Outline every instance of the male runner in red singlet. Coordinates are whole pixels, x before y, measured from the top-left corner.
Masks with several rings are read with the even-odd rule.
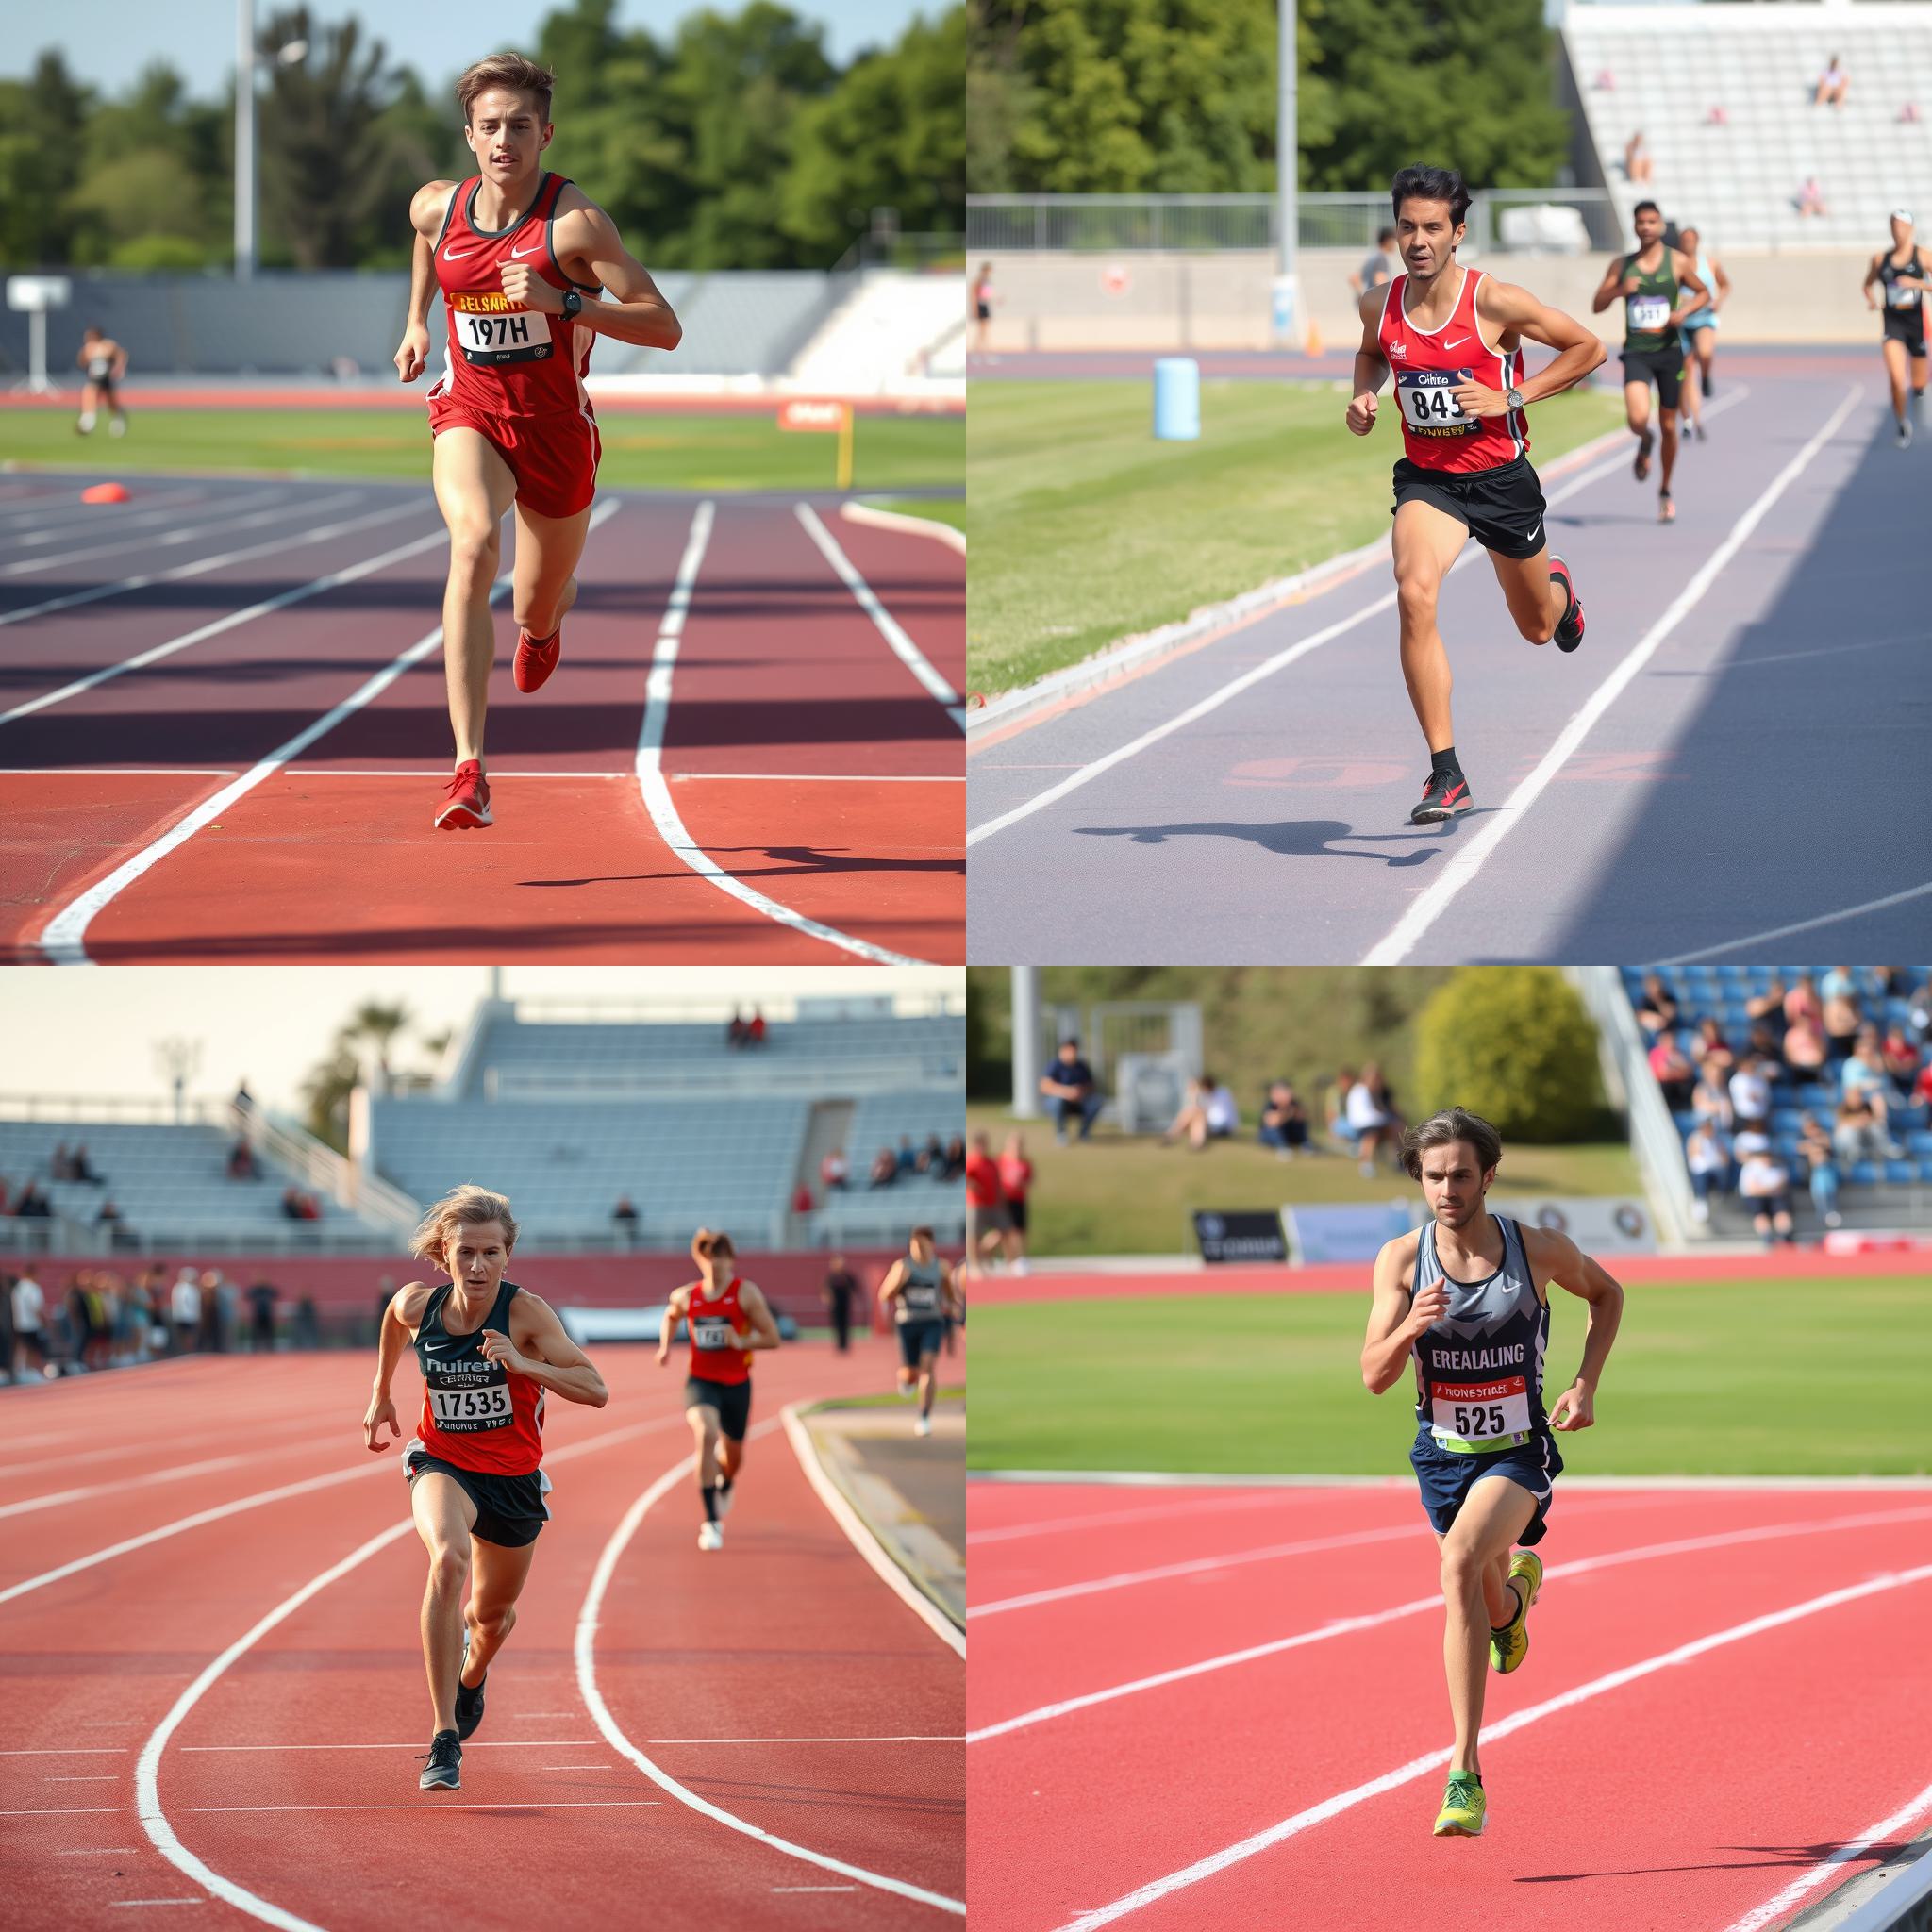
[[[436,498],[451,532],[451,563],[443,608],[445,669],[457,767],[434,823],[441,830],[489,825],[492,822],[483,761],[484,721],[494,647],[488,595],[498,574],[500,520],[514,502],[519,526],[511,601],[520,634],[512,669],[518,690],[534,692],[557,667],[561,621],[578,593],[574,573],[587,535],[601,442],[583,378],[596,331],[636,345],[675,348],[682,329],[649,275],[625,249],[610,218],[569,181],[539,168],[554,131],[549,116],[554,75],[519,55],[499,55],[473,65],[458,83],[465,138],[482,171],[465,182],[433,181],[417,192],[410,209],[416,234],[408,325],[394,359],[402,381],[413,382],[427,361],[430,296],[440,287],[448,317],[447,368],[428,393]]]
[[[433,1206],[409,1249],[451,1277],[442,1283],[408,1282],[391,1300],[379,1327],[377,1374],[363,1425],[367,1448],[379,1453],[402,1434],[389,1386],[404,1349],[413,1343],[425,1386],[420,1422],[402,1457],[414,1521],[430,1560],[420,1631],[433,1710],[433,1737],[420,1789],[459,1790],[460,1745],[482,1722],[487,1668],[513,1627],[551,1487],[540,1465],[545,1392],[601,1408],[609,1397],[602,1378],[541,1299],[503,1279],[518,1231],[506,1197],[466,1183]]]
[[[1449,660],[1436,622],[1441,581],[1472,533],[1488,551],[1516,627],[1530,641],[1574,652],[1584,636],[1584,614],[1563,560],[1549,554],[1543,529],[1544,499],[1531,464],[1524,406],[1579,384],[1607,355],[1595,334],[1523,290],[1455,262],[1470,197],[1459,173],[1415,165],[1394,176],[1391,200],[1406,274],[1363,294],[1358,310],[1363,328],[1346,421],[1351,432],[1364,437],[1374,427],[1380,389],[1394,371],[1406,455],[1395,464],[1392,556],[1398,588],[1402,672],[1431,756],[1431,771],[1410,823],[1440,822],[1469,810],[1472,797],[1455,751]],[[1524,379],[1520,355],[1524,337],[1561,352],[1540,375]]]
[[[667,1362],[675,1324],[686,1320],[692,1355],[683,1398],[697,1446],[696,1476],[705,1516],[697,1538],[700,1550],[716,1550],[722,1546],[722,1520],[730,1508],[733,1483],[742,1465],[751,1402],[750,1356],[753,1351],[778,1347],[780,1339],[775,1320],[759,1288],[737,1275],[735,1249],[728,1234],[699,1228],[691,1250],[701,1272],[699,1280],[673,1291],[669,1300],[657,1357],[659,1367]]]
[[[1618,1282],[1563,1234],[1495,1216],[1485,1201],[1502,1158],[1502,1140],[1490,1122],[1452,1107],[1409,1130],[1403,1142],[1403,1164],[1422,1188],[1430,1221],[1382,1246],[1374,1267],[1372,1308],[1361,1360],[1362,1381],[1372,1394],[1381,1394],[1415,1366],[1418,1432],[1409,1457],[1439,1546],[1446,1615],[1444,1655],[1455,1736],[1447,1790],[1434,1835],[1481,1835],[1488,1812],[1477,1751],[1488,1666],[1506,1674],[1520,1668],[1528,1649],[1526,1617],[1540,1591],[1544,1565],[1529,1547],[1542,1540],[1562,1459],[1551,1434],[1592,1426],[1594,1393],[1620,1324],[1624,1295]],[[1591,1304],[1581,1364],[1574,1381],[1545,1409],[1543,1370],[1550,1331],[1549,1283],[1553,1281]]]

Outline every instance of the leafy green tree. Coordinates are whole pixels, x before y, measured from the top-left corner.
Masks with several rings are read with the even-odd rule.
[[[1595,1030],[1576,991],[1552,967],[1464,968],[1431,996],[1417,1023],[1416,1072],[1424,1111],[1457,1104],[1491,1121],[1506,1139],[1545,1144],[1588,1139],[1605,1124]]]
[[[9,269],[64,265],[73,261],[67,199],[81,175],[82,158],[75,136],[92,113],[97,96],[69,75],[61,53],[50,49],[39,55],[27,81],[0,80],[0,258]]]

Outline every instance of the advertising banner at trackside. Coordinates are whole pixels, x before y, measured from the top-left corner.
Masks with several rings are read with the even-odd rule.
[[[1331,1262],[1372,1262],[1384,1242],[1423,1224],[1426,1211],[1413,1195],[1379,1205],[1303,1205],[1285,1207],[1281,1212],[1293,1265],[1302,1266]],[[1623,1197],[1509,1196],[1491,1195],[1490,1209],[1529,1224],[1566,1233],[1587,1253],[1594,1255],[1653,1253],[1657,1245],[1655,1227],[1644,1203]]]
[[[1204,1261],[1209,1264],[1287,1262],[1288,1253],[1280,1214],[1272,1210],[1196,1210],[1192,1216],[1196,1241]]]

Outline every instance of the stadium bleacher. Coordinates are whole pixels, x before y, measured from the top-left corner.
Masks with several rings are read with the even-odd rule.
[[[1932,1110],[1924,1100],[1896,1095],[1889,1102],[1888,1129],[1902,1151],[1899,1158],[1838,1163],[1841,1183],[1838,1212],[1851,1228],[1932,1224]],[[1747,1002],[1766,995],[1775,980],[1788,989],[1807,974],[1822,986],[1831,967],[1691,965],[1621,969],[1623,986],[1635,1013],[1645,1004],[1645,982],[1653,972],[1679,1007],[1674,1036],[1694,1070],[1697,1060],[1697,1025],[1707,1018],[1716,1020],[1734,1052],[1744,1046],[1751,1023]],[[1815,1076],[1799,1076],[1780,1063],[1774,1072],[1769,1134],[1773,1152],[1791,1175],[1793,1207],[1799,1229],[1816,1233],[1819,1220],[1808,1195],[1809,1170],[1798,1140],[1806,1115],[1815,1116],[1829,1133],[1840,1097],[1839,1072],[1844,1057],[1835,1054]],[[1899,977],[1890,989],[1876,967],[1848,968],[1865,1021],[1884,1030],[1897,1024],[1925,1057],[1928,1031],[1923,1023],[1932,971],[1924,967],[1894,969]],[[1710,1231],[1718,1235],[1749,1236],[1752,1215],[1734,1193],[1712,1198]],[[1680,1141],[1687,1140],[1697,1123],[1694,1111],[1672,1111]]]

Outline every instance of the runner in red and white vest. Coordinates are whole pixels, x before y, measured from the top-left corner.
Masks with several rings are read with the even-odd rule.
[[[486,1673],[516,1621],[516,1607],[548,1509],[549,1478],[541,1472],[541,1433],[546,1393],[598,1407],[609,1400],[605,1382],[544,1301],[505,1279],[517,1225],[506,1197],[466,1183],[432,1207],[411,1243],[411,1253],[432,1262],[448,1279],[408,1282],[391,1297],[380,1320],[376,1378],[363,1424],[367,1448],[379,1453],[402,1435],[389,1386],[405,1350],[413,1345],[425,1386],[420,1421],[402,1458],[416,1529],[429,1555],[429,1580],[420,1625],[433,1710],[432,1742],[421,1790],[459,1790],[461,1744],[482,1722]]]
[[[1392,373],[1406,454],[1395,462],[1392,556],[1398,588],[1402,672],[1431,756],[1431,772],[1409,819],[1420,825],[1467,812],[1472,798],[1456,752],[1450,696],[1453,676],[1436,618],[1441,580],[1471,534],[1488,550],[1514,624],[1524,639],[1573,652],[1582,641],[1585,617],[1565,561],[1549,554],[1543,528],[1545,502],[1532,465],[1524,406],[1579,384],[1607,358],[1604,343],[1578,321],[1520,289],[1456,262],[1471,195],[1456,171],[1417,165],[1395,175],[1391,198],[1405,274],[1363,294],[1357,308],[1363,330],[1345,422],[1352,433],[1366,437],[1375,425],[1381,390]],[[1522,345],[1525,337],[1560,352],[1534,377],[1523,375]]]
[[[611,219],[573,183],[541,167],[555,130],[549,118],[554,75],[520,55],[498,55],[472,65],[457,84],[465,138],[480,172],[463,182],[431,181],[411,201],[415,240],[408,325],[394,360],[401,381],[413,382],[427,364],[429,301],[440,289],[447,310],[447,365],[428,394],[435,494],[451,534],[451,564],[442,614],[456,767],[434,820],[437,829],[465,829],[492,824],[482,748],[494,645],[489,593],[500,571],[498,526],[513,502],[518,515],[511,612],[520,630],[512,668],[518,691],[535,692],[558,663],[561,621],[578,595],[575,572],[588,534],[601,445],[584,378],[596,333],[631,344],[670,349],[681,340],[681,326],[646,271],[626,250]]]
[[[731,1507],[734,1483],[742,1467],[751,1404],[751,1354],[778,1346],[781,1341],[774,1317],[759,1288],[738,1275],[735,1249],[729,1234],[700,1227],[691,1248],[701,1277],[672,1291],[663,1319],[657,1360],[661,1368],[668,1360],[676,1324],[686,1322],[691,1354],[683,1400],[697,1449],[695,1471],[704,1515],[698,1537],[699,1548],[709,1551],[723,1547],[722,1520]]]

